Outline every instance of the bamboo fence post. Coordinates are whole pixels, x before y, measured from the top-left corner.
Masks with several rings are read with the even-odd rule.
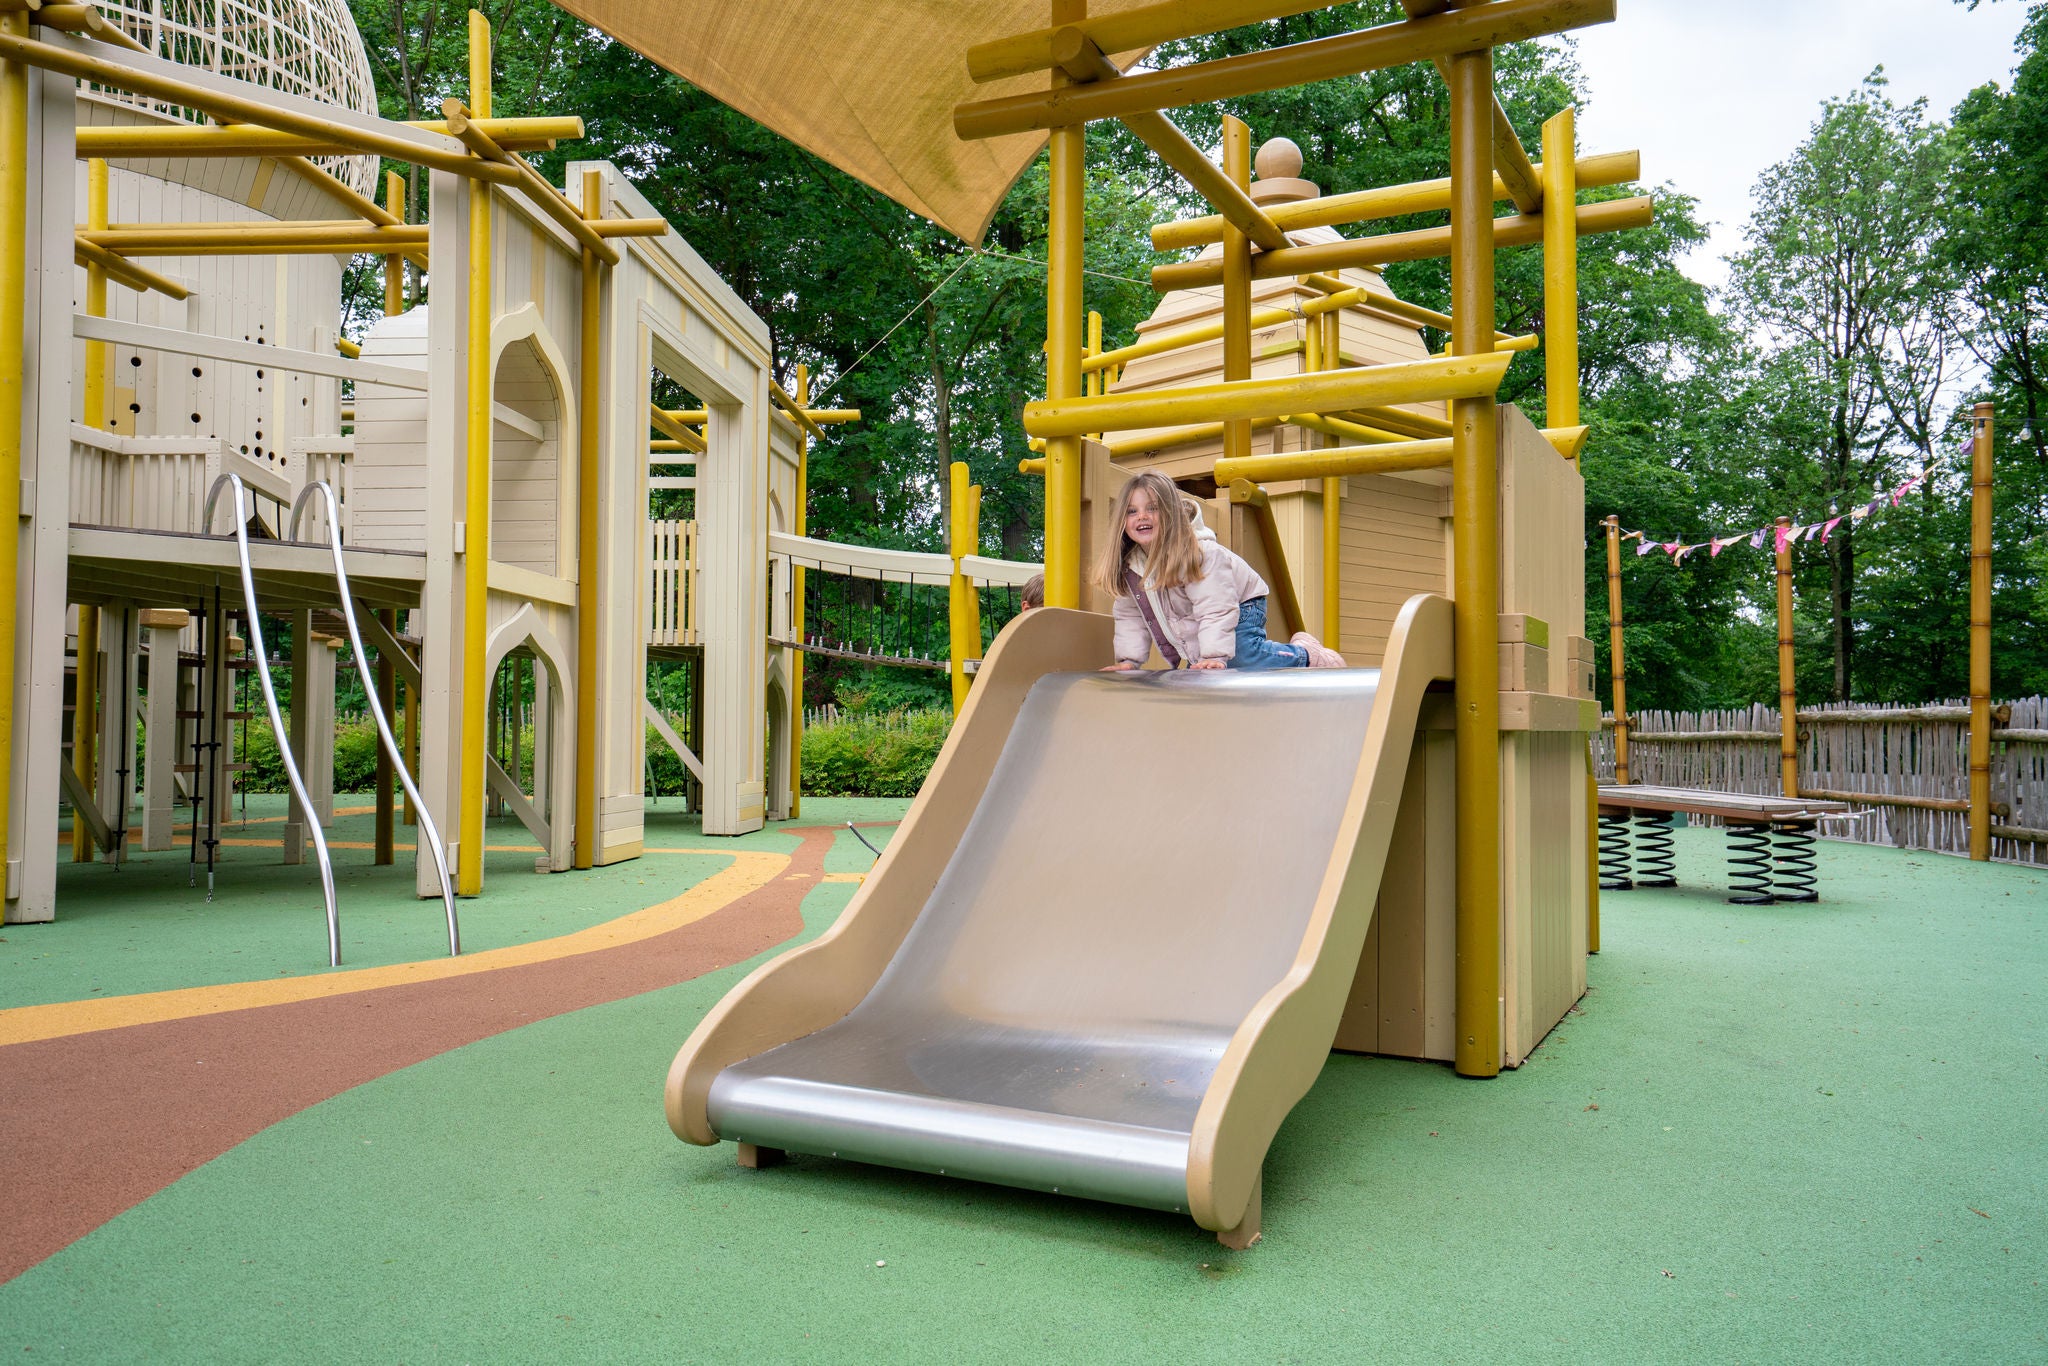
[[[1788,798],[1798,796],[1797,758],[1797,717],[1794,667],[1793,606],[1789,528],[1792,523],[1790,517],[1778,517],[1775,523],[1774,540],[1777,616],[1779,694],[1780,768],[1780,792]]]
[[[1625,695],[1622,610],[1620,579],[1619,524],[1616,514],[1605,518],[1607,545],[1608,589],[1615,744],[1615,783],[1626,786],[1630,781],[1628,729]]]
[[[1975,405],[1973,418],[1972,479],[1972,529],[1970,575],[1970,714],[1968,740],[1969,857],[1976,862],[1990,859],[1990,624],[1992,573],[1991,558],[1993,459],[1993,404],[1986,402]]]

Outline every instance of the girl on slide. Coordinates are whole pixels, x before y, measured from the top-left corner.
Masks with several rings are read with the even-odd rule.
[[[1267,639],[1267,585],[1245,560],[1221,545],[1203,524],[1198,504],[1182,495],[1169,477],[1149,471],[1129,480],[1118,497],[1104,556],[1096,569],[1096,583],[1113,597],[1116,662],[1104,671],[1140,670],[1155,644],[1170,667],[1204,669],[1342,668],[1345,660],[1304,631],[1284,644]]]

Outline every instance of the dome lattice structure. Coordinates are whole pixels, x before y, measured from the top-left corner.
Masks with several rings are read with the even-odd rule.
[[[96,0],[100,12],[157,55],[193,67],[372,115],[378,113],[371,67],[358,30],[344,0]],[[312,159],[360,194],[375,194],[377,159],[364,156],[326,156]],[[197,124],[207,121],[199,112],[105,87],[92,87],[97,96]]]

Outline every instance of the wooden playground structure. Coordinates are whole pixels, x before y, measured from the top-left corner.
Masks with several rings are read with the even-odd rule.
[[[1045,480],[1045,612],[1004,630],[989,657],[1017,672],[972,688],[982,593],[1037,571],[977,556],[976,492],[956,467],[948,553],[918,557],[809,540],[805,520],[809,444],[856,414],[810,408],[807,383],[776,384],[766,329],[609,164],[573,162],[556,188],[520,155],[581,134],[577,119],[493,117],[487,23],[471,14],[468,95],[425,124],[395,123],[324,88],[264,86],[169,59],[87,8],[0,9],[0,498],[21,498],[0,561],[15,647],[4,666],[8,920],[54,917],[60,790],[75,809],[73,857],[124,857],[138,787],[147,847],[164,847],[182,790],[194,863],[212,869],[248,666],[280,731],[294,791],[285,857],[311,846],[327,880],[330,959],[342,952],[321,827],[332,814],[333,665],[346,640],[387,740],[378,793],[378,858],[393,859],[398,784],[418,791],[418,891],[484,892],[485,814],[493,804],[528,827],[548,872],[611,863],[642,852],[644,739],[651,724],[694,775],[706,835],[740,834],[798,809],[803,652],[845,646],[807,618],[809,575],[945,587],[954,693],[967,707],[940,763],[966,807],[938,817],[929,786],[904,826],[921,877],[945,866],[1030,672],[1091,659],[1106,638],[1081,574],[1119,484],[1139,469],[1167,472],[1272,585],[1276,635],[1311,626],[1387,683],[1342,820],[1299,969],[1313,985],[1278,1034],[1246,1035],[1242,1109],[1189,1210],[1231,1240],[1257,1236],[1258,1167],[1275,1128],[1335,1046],[1447,1061],[1472,1078],[1518,1065],[1585,990],[1585,954],[1598,949],[1591,737],[1599,728],[1584,625],[1577,239],[1650,222],[1648,197],[1578,204],[1579,189],[1635,179],[1635,154],[1580,155],[1569,108],[1549,120],[1533,161],[1493,96],[1492,48],[1613,19],[1614,0],[1404,0],[1405,20],[1269,52],[1126,76],[1134,55],[1171,40],[1316,7],[1288,0],[1102,6],[1054,0],[1049,25],[971,48],[966,73],[996,94],[952,108],[952,133],[1015,157],[1042,132],[1051,142],[1046,396],[1022,412]],[[1162,111],[1415,61],[1434,61],[1450,90],[1449,177],[1326,196],[1280,138],[1254,154],[1247,125],[1226,116],[1213,163]],[[1161,303],[1133,346],[1105,352],[1082,307],[1085,124],[1118,118],[1216,210],[1154,231],[1155,246],[1201,250],[1153,272]],[[1525,245],[1545,252],[1542,336],[1495,331],[1494,252]],[[355,344],[339,336],[339,260],[352,252],[386,257],[385,315]],[[1543,345],[1550,425],[1542,430],[1494,396],[1514,354]],[[1379,266],[1448,257],[1453,301],[1443,313],[1394,298]],[[394,186],[372,200],[368,156],[417,165],[431,188],[431,221],[409,224]],[[697,701],[681,728],[647,700],[648,660],[689,659]],[[287,728],[259,639],[263,615],[290,615],[294,677]],[[886,860],[844,920],[887,898],[899,936],[920,899]],[[672,1081],[671,1123],[703,1142],[702,1082]],[[1447,211],[1446,227],[1345,239],[1336,227]],[[691,515],[650,517],[650,492],[689,489]],[[406,261],[432,268],[431,305],[407,296]],[[138,708],[148,716],[139,774],[129,771]]]
[[[464,895],[483,891],[486,808],[518,817],[553,872],[634,858],[642,848],[643,750],[650,725],[688,766],[706,834],[741,834],[796,808],[805,562],[869,573],[869,561],[802,538],[808,444],[858,412],[812,409],[774,382],[766,328],[608,163],[571,163],[558,189],[520,155],[582,135],[578,117],[493,118],[488,23],[471,14],[469,95],[421,125],[377,118],[365,59],[345,6],[326,0],[301,9],[298,59],[259,60],[233,45],[233,26],[194,28],[151,7],[11,6],[0,15],[0,478],[6,514],[0,593],[14,647],[0,654],[7,921],[54,918],[60,805],[73,812],[69,857],[79,862],[186,845],[211,880],[251,721],[270,709],[293,787],[284,858],[321,863],[333,962],[341,945],[322,829],[332,818],[336,667],[357,666],[386,741],[377,773],[377,861],[393,861],[398,823],[426,820],[416,863],[421,896]],[[384,313],[356,343],[340,335],[342,264],[356,252],[385,256]],[[647,663],[687,658],[695,690],[688,743],[645,697]],[[289,622],[290,715],[282,715],[258,639],[262,614]],[[417,166],[431,191],[432,221],[408,224],[400,177],[376,185],[377,155]],[[688,517],[650,517],[650,492],[689,489]],[[989,561],[980,572],[1016,582],[1019,568]],[[417,292],[421,269],[432,270],[432,307]]]

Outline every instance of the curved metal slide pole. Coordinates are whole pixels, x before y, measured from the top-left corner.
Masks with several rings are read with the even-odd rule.
[[[249,514],[246,488],[239,476],[231,472],[219,475],[209,492],[202,525],[209,533],[219,495],[224,485],[233,487],[236,517],[234,531],[249,629],[260,684],[271,725],[292,789],[308,816],[307,826],[313,839],[325,898],[331,966],[341,966],[339,926],[331,862],[323,831],[313,813],[314,807],[291,748],[280,714],[262,635],[246,531]]]
[[[451,957],[461,952],[455,896],[443,848],[437,828],[407,766],[375,688],[364,689],[380,740],[419,818],[424,838],[433,856],[445,904]],[[308,484],[297,497],[291,511],[288,539],[297,540],[307,499],[317,491],[325,501],[328,524],[328,544],[332,556],[342,612],[360,676],[369,680],[371,672],[354,610],[352,593],[343,559],[337,500],[328,482],[319,479]]]

